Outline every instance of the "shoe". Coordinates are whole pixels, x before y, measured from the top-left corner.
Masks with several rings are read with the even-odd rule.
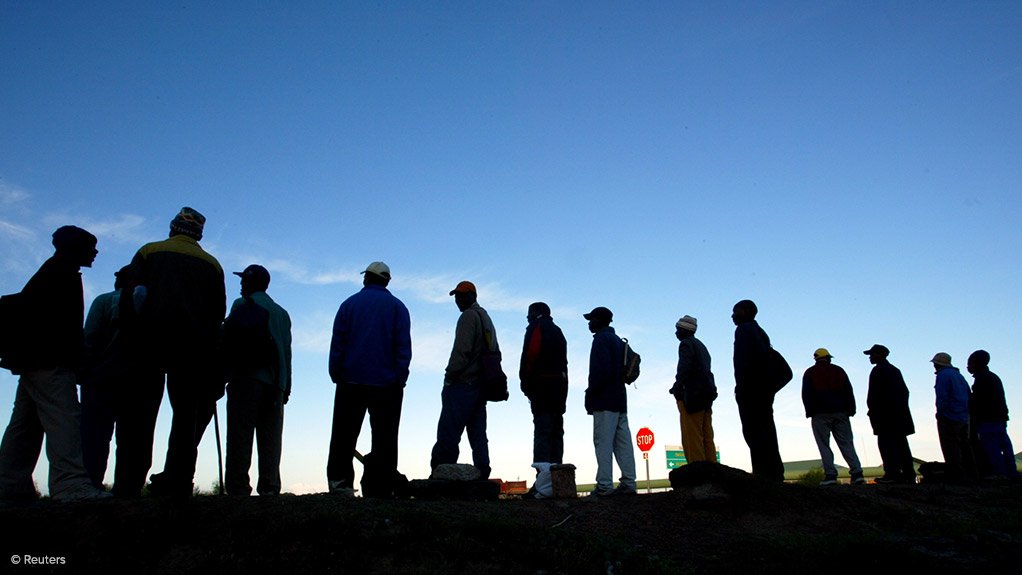
[[[177,483],[167,479],[166,475],[161,473],[150,475],[150,482],[148,486],[148,491],[151,496],[156,497],[192,497],[194,488],[194,483]]]
[[[826,477],[818,484],[821,486],[832,486],[837,485],[837,481],[836,477]]]
[[[328,480],[329,489],[329,493],[343,498],[354,498],[356,490],[347,486],[346,482],[339,480]]]
[[[866,482],[865,478],[861,475],[856,475],[852,477],[851,482],[854,485],[859,485],[866,484]]]
[[[85,483],[73,488],[59,493],[53,497],[53,501],[66,502],[71,502],[94,501],[110,499],[113,497],[111,493],[99,489],[88,483]]]
[[[590,494],[591,497],[603,498],[615,496],[617,494],[615,490],[611,489],[594,489]]]
[[[635,488],[625,487],[619,484],[617,488],[613,491],[615,496],[628,496],[637,495],[637,492]]]
[[[899,481],[895,479],[887,476],[883,476],[874,480],[874,484],[893,484]]]

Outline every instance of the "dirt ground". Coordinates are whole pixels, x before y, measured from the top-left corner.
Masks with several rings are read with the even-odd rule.
[[[874,485],[829,487],[769,484],[737,475],[666,492],[608,499],[461,501],[388,501],[338,498],[327,494],[240,499],[210,496],[180,500],[151,498],[62,505],[45,500],[26,505],[0,508],[5,573],[522,573],[795,573],[812,572],[1015,573],[1022,541],[1022,483],[996,483],[973,486],[929,485]]]

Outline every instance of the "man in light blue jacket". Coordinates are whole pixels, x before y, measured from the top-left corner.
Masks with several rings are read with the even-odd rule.
[[[940,444],[947,466],[947,478],[952,481],[970,481],[975,479],[976,469],[969,438],[969,414],[970,388],[958,368],[952,367],[950,354],[939,352],[931,359],[936,373],[935,389],[937,426]]]
[[[270,280],[269,272],[261,265],[250,265],[242,272],[233,272],[241,278],[241,297],[234,302],[224,327],[224,344],[229,383],[227,387],[227,444],[225,484],[228,495],[248,496],[252,490],[249,475],[254,435],[258,447],[259,477],[256,489],[260,495],[278,495],[281,490],[280,464],[283,422],[283,407],[288,401],[291,391],[291,321],[288,313],[266,293]]]

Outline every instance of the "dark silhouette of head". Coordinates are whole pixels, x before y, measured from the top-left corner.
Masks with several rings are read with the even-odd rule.
[[[98,254],[97,245],[97,238],[89,232],[75,226],[69,225],[58,228],[52,235],[52,243],[55,249],[55,255],[70,262],[79,267],[90,267]]]
[[[123,267],[114,274],[115,278],[114,289],[117,290],[121,289],[128,282],[131,268],[130,265]]]
[[[582,316],[589,321],[589,330],[594,333],[610,325],[613,320],[613,313],[608,308],[600,306],[595,308],[590,312]]]
[[[545,302],[536,302],[529,305],[527,313],[527,319],[530,321],[544,317],[552,317],[550,308]]]
[[[733,308],[732,319],[736,325],[754,320],[758,312],[758,308],[754,302],[750,300],[741,300],[735,304]]]
[[[862,352],[869,357],[871,364],[876,364],[882,361],[885,361],[891,351],[885,346],[879,344],[875,344],[869,349]]]
[[[984,350],[978,350],[969,355],[967,362],[967,370],[972,374],[989,369],[990,354]]]
[[[189,207],[183,207],[180,211],[170,223],[170,236],[183,235],[198,241],[202,239],[204,226],[206,219],[201,213]]]
[[[241,292],[242,296],[248,296],[254,293],[261,292],[265,292],[270,282],[270,274],[263,266],[256,264],[247,266],[243,272],[232,272],[241,278]]]

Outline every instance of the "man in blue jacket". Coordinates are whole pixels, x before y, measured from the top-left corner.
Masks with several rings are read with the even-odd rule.
[[[753,473],[771,481],[783,482],[784,468],[779,450],[773,414],[773,402],[777,390],[776,382],[771,381],[765,367],[765,359],[771,348],[769,337],[755,320],[759,308],[750,300],[741,300],[733,308],[732,320],[736,326],[734,346],[734,376],[736,381],[735,392],[744,437],[749,448]]]
[[[582,316],[589,321],[589,329],[593,334],[589,371],[589,383],[585,393],[585,407],[587,412],[593,416],[594,432],[594,445],[597,462],[596,488],[592,494],[598,496],[631,495],[636,493],[636,478],[634,452],[627,417],[627,396],[623,375],[624,343],[611,326],[613,313],[607,307],[597,307]],[[616,490],[612,480],[612,458],[616,459],[622,475]]]
[[[398,460],[398,435],[403,393],[408,377],[411,358],[410,319],[406,306],[386,289],[392,277],[389,267],[384,262],[372,262],[363,273],[363,289],[342,302],[335,319],[329,359],[329,372],[336,389],[327,473],[330,492],[345,496],[353,496],[354,470],[352,461],[357,441],[367,410],[372,431],[372,447],[364,462],[365,467],[361,484],[364,497],[393,498]]]
[[[968,481],[976,478],[975,464],[969,439],[970,388],[958,368],[952,366],[950,354],[939,352],[931,359],[936,373],[935,391],[936,399],[936,416],[939,441],[948,468],[947,475],[953,481]]]

